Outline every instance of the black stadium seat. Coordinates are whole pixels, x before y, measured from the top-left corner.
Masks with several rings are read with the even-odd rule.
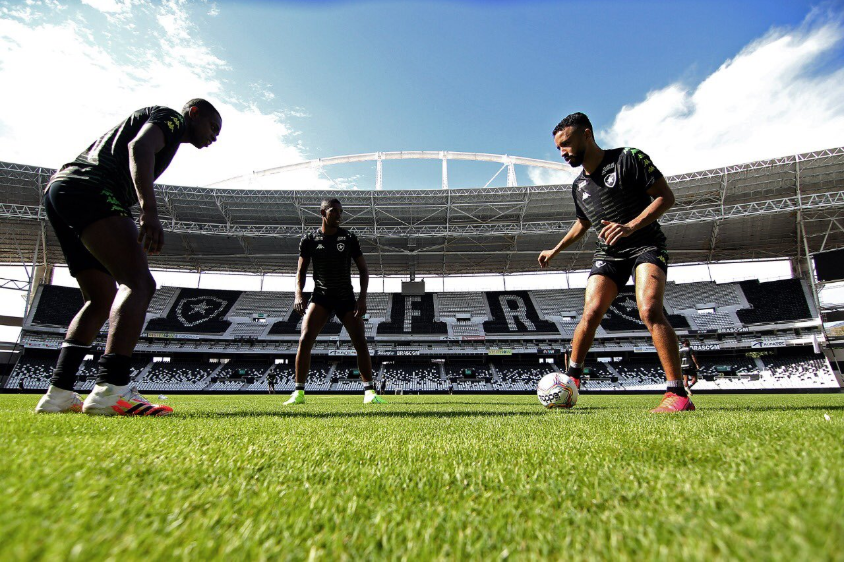
[[[224,319],[230,309],[240,296],[242,292],[236,291],[182,288],[177,300],[173,305],[165,318],[150,319],[146,328],[146,332],[181,332],[204,333],[223,333],[229,328],[230,322]]]
[[[433,294],[427,294],[419,296],[413,296],[393,294],[391,312],[390,311],[391,322],[379,324],[378,334],[448,334],[446,323],[434,321],[435,314]]]
[[[509,291],[507,292],[487,292],[486,296],[493,319],[484,323],[484,331],[489,334],[534,333],[547,333],[560,334],[554,323],[544,320],[540,320],[539,316],[527,291]]]

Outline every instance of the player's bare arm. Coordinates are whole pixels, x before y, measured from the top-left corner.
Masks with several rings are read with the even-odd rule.
[[[598,236],[606,243],[611,246],[615,245],[619,240],[648,225],[655,221],[674,205],[675,199],[674,195],[664,178],[659,178],[651,188],[647,190],[647,194],[654,200],[633,220],[625,224],[602,221],[603,228]]]
[[[159,254],[164,244],[163,229],[158,217],[154,188],[154,175],[155,156],[165,145],[164,133],[157,125],[146,123],[135,138],[128,144],[130,173],[136,190],[141,211],[138,241],[148,254]]]
[[[360,293],[355,305],[354,316],[357,317],[363,317],[367,311],[367,305],[366,301],[368,289],[368,283],[369,279],[368,268],[364,257],[361,255],[353,259],[359,271],[360,283]]]
[[[583,237],[591,226],[590,222],[584,219],[578,218],[563,238],[556,247],[550,250],[545,250],[539,255],[538,262],[541,268],[546,268],[551,260],[564,249],[568,247]]]
[[[310,260],[300,256],[298,263],[297,276],[297,282],[295,292],[294,309],[298,314],[303,315],[306,307],[304,301],[303,293],[306,280]]]

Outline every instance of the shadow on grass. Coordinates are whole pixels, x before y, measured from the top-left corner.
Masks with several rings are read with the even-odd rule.
[[[311,412],[299,410],[269,411],[217,412],[200,412],[180,414],[178,418],[207,418],[211,419],[222,418],[280,417],[285,418],[342,418],[353,417],[418,418],[445,418],[484,417],[532,417],[554,415],[554,413],[540,409],[536,411],[526,412],[458,411],[392,411],[379,409],[378,411],[371,410],[362,412]],[[577,408],[570,410],[554,410],[564,415],[589,415],[591,408]]]
[[[790,412],[797,412],[802,410],[811,411],[844,411],[844,404],[823,406],[823,405],[790,406],[786,405],[769,405],[762,404],[758,405],[733,405],[703,406],[697,409],[702,412],[711,411],[734,411],[757,412],[775,411]]]

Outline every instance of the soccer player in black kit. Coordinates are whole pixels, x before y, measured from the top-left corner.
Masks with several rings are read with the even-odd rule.
[[[385,404],[373,387],[371,359],[366,340],[363,318],[366,312],[366,300],[368,285],[368,269],[357,238],[354,234],[340,227],[343,209],[339,199],[325,199],[321,204],[322,224],[320,228],[303,236],[301,240],[294,308],[300,314],[304,314],[295,366],[295,389],[284,405],[305,404],[304,390],[311,363],[311,351],[316,338],[332,315],[336,315],[346,329],[356,350],[358,367],[364,388],[364,404]],[[314,267],[313,276],[315,286],[309,304],[305,304],[303,294],[308,268],[312,261]],[[353,259],[360,273],[360,295],[356,300],[351,282],[351,263]]]
[[[93,143],[73,161],[63,166],[51,179],[44,193],[45,211],[59,241],[71,275],[77,279],[85,303],[70,324],[48,390],[36,407],[37,413],[82,411],[89,414],[158,416],[172,414],[172,407],[152,404],[130,386],[131,355],[141,332],[147,308],[157,287],[148,267],[147,254],[159,254],[163,245],[163,229],[158,217],[153,183],[169,165],[181,144],[189,143],[201,149],[215,142],[223,124],[218,111],[206,100],[196,98],[186,103],[180,112],[159,105],[137,110]],[[105,352],[100,359],[95,387],[84,401],[73,391],[78,369],[106,320],[109,326]],[[130,208],[138,202],[140,229],[136,227]]]
[[[633,273],[636,299],[640,317],[651,335],[667,379],[667,391],[658,407],[650,412],[661,413],[695,410],[682,382],[676,334],[662,311],[668,261],[665,236],[656,220],[674,204],[674,196],[665,179],[646,154],[634,148],[601,149],[596,143],[591,123],[585,114],[573,113],[561,121],[553,130],[554,142],[562,157],[573,167],[584,167],[572,186],[576,215],[575,223],[554,249],[542,251],[538,259],[540,267],[545,268],[557,254],[581,238],[594,226],[599,239],[586,289],[584,311],[573,338],[571,355],[567,373],[579,387],[585,358],[604,314]]]

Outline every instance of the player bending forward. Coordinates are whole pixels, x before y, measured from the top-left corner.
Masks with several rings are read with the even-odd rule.
[[[593,225],[598,235],[598,244],[586,289],[584,311],[573,338],[570,362],[567,372],[579,388],[585,358],[602,318],[633,272],[637,305],[641,319],[651,335],[667,379],[667,391],[658,407],[650,411],[657,413],[695,410],[681,379],[680,364],[676,334],[662,312],[668,260],[666,238],[656,220],[674,204],[674,196],[665,179],[646,154],[634,148],[601,149],[595,142],[592,125],[587,116],[581,113],[573,113],[561,121],[553,130],[554,141],[562,157],[573,167],[584,167],[572,186],[576,217],[574,224],[554,249],[542,251],[538,259],[540,267],[545,268],[552,258],[584,236]]]
[[[364,388],[364,404],[381,404],[386,402],[373,389],[371,359],[366,341],[363,318],[366,312],[366,300],[368,285],[368,270],[357,237],[352,233],[340,227],[343,209],[338,199],[326,199],[321,204],[322,227],[301,238],[294,309],[300,314],[304,314],[295,366],[295,389],[284,405],[305,404],[304,388],[310,368],[312,347],[317,337],[332,315],[336,315],[346,329],[356,350],[358,367]],[[308,268],[312,260],[314,266],[313,275],[315,287],[306,310],[303,294]],[[360,273],[360,296],[355,300],[351,279],[351,263],[353,259]]]
[[[684,386],[688,395],[692,396],[691,387],[697,383],[698,379],[697,374],[700,368],[697,357],[692,348],[688,339],[684,339],[682,343],[679,353],[681,361],[681,368]]]
[[[139,109],[96,141],[72,162],[63,166],[51,179],[43,195],[46,214],[57,236],[71,275],[77,279],[85,303],[70,324],[48,390],[35,408],[38,413],[74,411],[107,415],[168,415],[173,408],[151,404],[130,385],[131,355],[141,332],[148,306],[157,286],[149,270],[146,254],[159,254],[163,245],[163,230],[158,216],[153,183],[167,168],[182,143],[189,143],[201,149],[216,141],[223,123],[217,110],[206,100],[192,99],[178,112],[160,105]],[[109,326],[105,352],[100,359],[95,387],[83,403],[73,389],[81,363],[106,320]],[[140,206],[140,230],[136,227],[130,209],[137,202]]]

